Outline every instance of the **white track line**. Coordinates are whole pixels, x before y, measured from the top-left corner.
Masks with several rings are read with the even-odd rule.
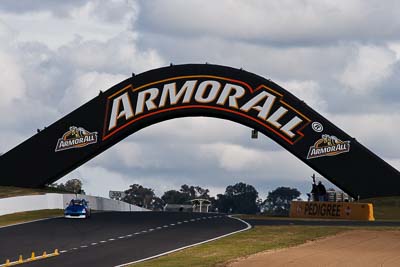
[[[233,217],[229,214],[229,218],[238,220],[247,225],[247,227],[241,230],[240,230],[230,233],[223,235],[207,240],[179,248],[172,250],[156,255],[146,258],[131,262],[122,264],[114,267],[123,267],[131,264],[135,264],[141,262],[156,258],[175,252],[188,248],[203,244],[220,239],[231,235],[245,231],[246,231],[252,228],[252,226],[243,220],[238,218]]]
[[[136,232],[136,233],[123,236],[121,236],[114,238],[109,238],[107,241],[103,240],[96,243],[96,242],[91,243],[91,246],[99,245],[97,244],[99,243],[103,244],[109,241],[113,241],[122,239],[126,238],[131,237],[134,235],[138,235],[142,233],[149,233],[156,230],[157,229],[167,228],[170,226],[166,225],[163,225],[165,226],[155,228],[151,228],[147,230],[144,230],[140,232]],[[175,223],[177,224],[170,224],[171,226],[180,225],[184,223],[190,223],[188,222],[190,221],[186,220],[182,222],[179,221]],[[89,246],[83,245],[79,247],[82,248],[86,248]],[[80,248],[73,248],[69,250],[77,250]],[[193,222],[197,221],[194,219],[189,220],[192,222]],[[213,216],[215,217],[208,217],[208,218],[212,218],[217,218],[217,216]],[[69,252],[68,251],[68,250],[63,251],[63,253]],[[207,220],[207,216],[202,218]],[[197,220],[201,220],[201,218],[197,218]]]

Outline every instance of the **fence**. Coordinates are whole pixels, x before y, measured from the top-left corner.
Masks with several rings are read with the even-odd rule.
[[[39,210],[48,209],[64,209],[71,199],[76,198],[75,194],[60,194],[48,193],[50,194],[39,195],[23,196],[6,198],[0,199],[0,216],[13,213],[20,212]],[[85,195],[77,195],[77,198],[85,198],[89,203],[89,207],[94,210],[105,211],[148,211],[146,209],[120,201],[108,199],[100,197],[89,196]]]

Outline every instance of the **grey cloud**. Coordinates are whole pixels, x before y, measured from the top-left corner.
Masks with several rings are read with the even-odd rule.
[[[168,35],[188,37],[199,36],[222,36],[229,39],[256,42],[278,46],[284,45],[303,46],[339,43],[343,41],[361,41],[379,42],[385,39],[397,39],[400,28],[399,13],[399,1],[386,1],[384,6],[380,1],[337,1],[333,2],[309,1],[248,1],[244,2],[230,1],[178,1],[146,1],[141,3],[142,12],[138,21],[140,28],[144,31]]]
[[[393,71],[391,75],[381,84],[379,89],[377,92],[377,94],[382,102],[389,106],[395,106],[394,110],[400,110],[400,62],[398,61],[393,67]]]
[[[400,121],[400,113],[396,111],[389,113],[373,113],[373,112],[361,114],[330,114],[329,118],[330,118],[332,122],[345,131],[350,135],[354,137],[362,144],[384,159],[399,159],[398,153],[400,146],[396,141],[399,128],[397,122]]]
[[[127,140],[120,143],[81,168],[104,168],[104,172],[114,174],[110,176],[108,180],[102,180],[104,187],[112,188],[114,184],[113,176],[124,177],[125,189],[130,184],[135,183],[139,183],[156,189],[157,193],[160,195],[165,191],[171,189],[178,189],[180,185],[185,184],[200,185],[205,187],[218,189],[216,193],[223,193],[226,186],[239,182],[245,182],[254,185],[260,193],[260,196],[265,197],[268,191],[282,185],[295,186],[304,192],[308,192],[309,183],[304,183],[313,171],[308,167],[297,160],[286,151],[282,153],[288,160],[285,164],[294,163],[290,168],[282,168],[277,162],[279,158],[266,163],[264,168],[255,168],[252,170],[247,168],[240,170],[229,170],[221,167],[219,162],[220,156],[209,154],[200,158],[195,154],[199,147],[197,144],[189,144],[181,146],[177,143],[167,144],[162,145],[158,144],[140,144],[140,158],[139,165],[131,166],[124,166],[119,162],[120,158],[117,154],[120,146],[129,146],[134,136],[130,136]],[[79,175],[91,184],[96,183],[98,178],[94,172],[87,172]],[[71,174],[61,180],[77,176],[75,174]],[[137,160],[136,156],[126,158],[132,161]],[[235,155],[240,161],[241,155]],[[265,152],[261,146],[258,150]],[[270,161],[267,157],[261,160]],[[147,164],[142,164],[143,161],[147,161]],[[155,159],[159,163],[154,163]]]
[[[76,38],[74,41],[59,48],[58,55],[61,60],[82,70],[89,71],[104,72],[114,74],[125,74],[129,77],[132,72],[141,72],[156,67],[161,67],[163,63],[163,59],[159,57],[157,51],[150,49],[139,49],[136,45],[136,38],[134,33],[128,31],[124,31],[105,41],[85,41],[80,38]]]
[[[251,43],[243,43],[236,40],[228,40],[223,38],[209,37],[198,37],[189,38],[152,34],[146,32],[141,34],[142,37],[139,42],[140,47],[152,47],[156,48],[167,62],[172,62],[176,64],[180,64],[189,62],[200,63],[205,63],[205,62],[231,66],[238,68],[243,68],[248,71],[254,72],[264,77],[276,80],[314,80],[331,79],[333,75],[338,74],[345,67],[346,59],[357,49],[356,45],[349,44],[336,46],[314,47],[316,46],[304,47],[276,47]]]
[[[384,49],[386,40],[396,38],[398,30],[397,2],[354,2],[347,1],[323,4],[319,1],[292,2],[288,1],[272,2],[259,1],[225,2],[212,2],[213,11],[207,5],[207,1],[141,1],[138,7],[134,2],[114,1],[93,1],[41,2],[24,0],[24,7],[17,1],[5,1],[0,3],[1,12],[28,18],[32,12],[48,11],[55,15],[48,18],[50,27],[55,16],[65,16],[66,21],[83,22],[88,15],[91,23],[101,21],[101,30],[112,24],[112,35],[96,36],[83,32],[72,41],[63,43],[52,49],[46,42],[20,42],[8,30],[0,37],[2,41],[12,37],[13,42],[0,44],[1,50],[16,67],[13,71],[17,82],[22,79],[21,91],[6,92],[11,94],[7,103],[17,103],[21,109],[14,110],[5,105],[1,107],[1,121],[0,150],[6,150],[34,133],[37,128],[42,128],[86,101],[90,94],[77,94],[70,98],[66,97],[67,92],[76,92],[86,84],[95,87],[135,73],[162,66],[168,63],[208,62],[245,69],[283,84],[301,99],[305,99],[312,105],[322,103],[326,106],[316,108],[327,117],[385,158],[398,162],[397,146],[392,144],[396,138],[397,126],[394,122],[398,120],[399,96],[398,61],[392,67],[392,73],[378,82],[367,92],[353,92],[339,80],[344,71],[355,62],[360,47],[374,43],[376,47]],[[184,183],[197,184],[222,190],[228,185],[241,181],[253,184],[264,196],[278,185],[294,186],[305,192],[309,191],[309,176],[314,172],[271,140],[262,136],[257,140],[250,139],[250,128],[227,121],[201,118],[185,118],[165,122],[143,129],[62,179],[81,177],[87,182],[88,190],[107,196],[107,188],[124,187],[136,182],[155,188],[158,192],[177,187]],[[114,26],[119,12],[132,25],[128,29],[125,24]],[[381,124],[382,129],[372,130],[367,127],[380,121],[382,117],[387,119]],[[101,83],[91,83],[92,79],[98,79]],[[244,160],[249,166],[239,166]],[[74,28],[68,33],[73,36]],[[6,97],[3,89],[0,94]],[[367,118],[364,114],[376,117]]]
[[[356,69],[346,78],[358,80],[361,87],[353,89],[347,87],[342,83],[340,78],[347,66],[357,59],[359,51],[364,45],[352,43],[319,47],[314,46],[306,47],[278,47],[264,46],[247,43],[242,43],[224,39],[200,37],[188,38],[151,34],[143,34],[144,38],[139,41],[141,47],[158,45],[157,49],[165,60],[177,64],[190,62],[199,63],[206,62],[231,66],[244,69],[275,81],[290,92],[290,81],[296,81],[300,82],[311,81],[318,85],[317,89],[310,88],[323,105],[321,111],[321,106],[314,106],[314,100],[307,103],[319,112],[334,113],[344,113],[348,114],[355,113],[375,112],[380,113],[390,112],[398,109],[398,101],[390,97],[396,95],[395,82],[392,86],[383,81],[396,79],[398,71],[395,66],[391,77],[369,77],[374,75],[378,76],[379,72],[374,72],[374,66],[364,65],[364,69],[373,68],[366,73],[362,75],[356,71],[363,71]],[[377,49],[388,50],[386,45],[376,46]],[[302,94],[295,94],[300,100],[305,98]],[[288,82],[289,86],[283,86],[280,81]],[[363,84],[367,85],[371,88],[363,88]],[[306,98],[310,99],[310,95],[305,94]],[[307,88],[304,88],[303,92],[307,93]],[[391,98],[390,102],[385,100]]]
[[[66,44],[57,50],[53,50],[44,44],[37,42],[17,42],[11,43],[0,51],[1,64],[5,64],[10,73],[2,80],[8,83],[0,85],[1,93],[0,110],[2,114],[10,114],[10,116],[2,116],[0,129],[18,133],[21,138],[0,142],[0,149],[4,151],[9,149],[36,133],[36,129],[41,129],[51,124],[95,96],[100,89],[105,90],[110,86],[128,77],[134,71],[138,72],[159,66],[162,60],[154,50],[141,50],[135,47],[135,39],[129,31],[108,40],[87,42],[79,40]],[[103,81],[102,83],[94,81],[92,85],[99,88],[89,88],[94,94],[90,95],[87,88],[79,94],[74,94],[73,99],[68,92],[78,90],[81,85],[92,78]],[[104,88],[108,80],[118,79]],[[19,108],[15,109],[16,104]]]
[[[18,1],[10,0],[3,0],[0,4],[0,10],[7,12],[19,14],[21,13],[25,13],[43,11],[52,11],[59,15],[66,16],[71,8],[84,5],[88,1],[82,0],[56,1],[48,0],[43,0],[39,1],[33,0],[22,0]]]
[[[137,183],[156,189],[157,194],[160,195],[165,191],[171,189],[177,189],[183,184],[199,185],[208,188],[213,188],[218,191],[214,193],[224,193],[226,186],[241,182],[252,184],[260,193],[260,197],[265,198],[268,192],[279,186],[287,186],[296,187],[303,192],[309,192],[311,181],[308,177],[314,172],[306,166],[299,169],[293,166],[297,173],[286,173],[285,170],[278,166],[273,169],[266,169],[261,172],[257,171],[252,172],[246,171],[229,171],[217,169],[210,165],[204,166],[203,170],[193,170],[189,167],[187,167],[181,163],[175,163],[176,170],[169,172],[159,172],[151,169],[144,171],[134,168],[129,169],[109,168],[94,163],[90,163],[80,168],[58,182],[61,182],[74,177],[79,177],[84,179],[86,185],[90,188],[96,188],[101,187],[101,190],[97,190],[97,193],[102,190],[104,191],[103,195],[107,195],[108,188],[116,190],[116,186],[119,186],[118,190],[127,189],[130,184]],[[334,186],[325,180],[324,180],[328,187]],[[101,173],[95,170],[102,169]]]
[[[137,5],[137,1],[133,0],[123,0],[117,1],[101,0],[97,0],[96,3],[96,7],[93,11],[93,16],[98,16],[101,20],[109,22],[120,22],[125,19],[129,23],[135,23],[137,16],[139,12],[139,6]]]
[[[276,144],[269,138],[261,134],[259,139],[255,140],[251,139],[251,129],[242,125],[231,121],[213,118],[197,117],[189,117],[170,120],[148,127],[132,135],[129,139],[133,142],[140,144],[146,143],[155,145],[156,146],[164,144],[199,145],[214,143],[240,144],[246,147],[256,149],[261,148],[265,150],[272,151],[281,150],[280,146]]]
[[[53,105],[59,101],[63,96],[64,92],[63,92],[72,81],[75,75],[75,67],[60,59],[59,53],[50,49],[45,45],[37,42],[26,42],[18,44],[16,54],[18,53],[20,64],[24,69],[24,77],[27,82],[29,82],[29,90],[27,90],[27,96],[31,99],[36,99],[44,105]]]
[[[180,132],[184,130],[179,122],[187,120],[198,120],[198,118],[187,118],[174,120],[169,122],[170,126],[168,130],[160,124],[155,125],[140,132],[134,134],[96,158],[92,160],[90,164],[94,166],[103,166],[116,172],[131,173],[136,176],[175,176],[186,178],[219,175],[217,176],[225,177],[229,171],[229,175],[233,174],[239,170],[230,170],[225,166],[228,159],[222,159],[222,154],[219,156],[218,150],[213,151],[210,147],[217,147],[222,145],[242,147],[247,150],[254,151],[258,153],[277,152],[281,150],[280,146],[275,143],[268,138],[260,135],[260,139],[254,140],[250,139],[250,129],[239,129],[239,135],[234,134],[232,135],[224,133],[227,127],[223,125],[216,126],[211,123],[213,129],[208,138],[201,140],[199,133],[204,132],[204,124],[194,127],[183,135]],[[260,166],[256,170],[243,169],[242,173],[258,176]],[[234,123],[226,123],[234,131]],[[160,131],[170,134],[156,134]],[[249,158],[244,158],[245,162],[249,162]],[[225,134],[216,135],[218,131]],[[226,162],[221,164],[221,159]],[[202,148],[207,146],[207,150]]]
[[[37,100],[32,99],[29,101],[24,100],[14,102],[12,106],[0,108],[0,112],[3,114],[8,114],[1,117],[1,121],[2,123],[0,127],[1,134],[0,139],[0,151],[4,152],[9,150],[36,134],[37,128],[42,129],[55,121],[54,118],[60,118],[60,114],[55,107],[44,106]]]
[[[127,18],[131,23],[134,22],[137,11],[138,13],[136,1],[132,0],[121,0],[117,1],[99,0],[93,0],[89,1],[85,0],[72,0],[64,1],[42,0],[38,1],[34,0],[4,0],[0,2],[0,10],[7,13],[20,14],[38,12],[50,12],[57,17],[71,18],[82,15],[78,13],[86,13],[103,21],[114,23],[118,23]],[[125,17],[129,14],[129,18]]]

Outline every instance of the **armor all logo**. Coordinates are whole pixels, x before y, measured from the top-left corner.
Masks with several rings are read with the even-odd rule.
[[[321,139],[317,140],[314,145],[310,147],[307,157],[307,159],[311,159],[316,158],[327,156],[335,156],[340,154],[349,152],[350,150],[350,141],[343,141],[339,139],[335,136],[331,136],[326,134],[323,134]]]
[[[81,127],[71,126],[67,132],[63,134],[62,138],[58,139],[57,145],[55,151],[56,152],[57,152],[74,148],[79,148],[84,147],[91,144],[97,143],[97,132],[90,132]]]

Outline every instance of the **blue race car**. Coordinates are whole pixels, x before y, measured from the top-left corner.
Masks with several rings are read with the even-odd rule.
[[[64,213],[64,217],[67,218],[89,218],[91,214],[91,211],[89,207],[88,202],[84,199],[72,199],[67,207],[65,208]]]

